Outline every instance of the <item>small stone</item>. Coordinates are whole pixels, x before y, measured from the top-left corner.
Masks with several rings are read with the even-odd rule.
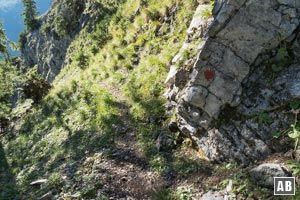
[[[118,134],[124,134],[128,131],[128,127],[127,127],[124,125],[117,125],[113,124],[112,126],[114,129],[117,135]]]
[[[214,191],[216,192],[212,191],[210,191],[206,193],[202,196],[201,200],[224,200],[224,194],[223,196],[220,192]]]
[[[168,86],[173,85],[175,81],[175,77],[177,72],[177,67],[173,65],[173,66],[170,67],[169,73],[164,83]]]
[[[273,188],[274,186],[274,182],[273,178],[276,177],[288,177],[292,176],[292,174],[278,164],[270,163],[264,163],[250,170],[250,174],[253,181],[259,185],[264,187]]]
[[[41,179],[34,181],[29,184],[31,185],[40,185],[47,182],[49,180],[45,179]]]
[[[41,197],[40,196],[39,200],[51,200],[53,196],[51,191],[45,194]]]
[[[166,133],[160,133],[156,141],[156,147],[158,151],[166,151],[173,148],[174,146],[174,140]]]

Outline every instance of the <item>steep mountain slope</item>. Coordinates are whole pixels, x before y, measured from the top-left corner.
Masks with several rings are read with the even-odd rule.
[[[250,179],[249,172],[252,164],[271,155],[266,161],[284,164],[290,156],[299,157],[297,141],[298,135],[299,90],[299,2],[286,0],[267,0],[263,2],[256,0],[219,0],[215,1],[177,0],[160,1],[156,0],[83,0],[56,0],[48,13],[41,19],[42,24],[39,29],[22,36],[22,55],[25,66],[38,71],[44,79],[52,83],[52,89],[42,101],[23,100],[14,108],[9,131],[1,136],[0,159],[4,167],[0,168],[0,199],[198,199],[209,190],[221,190],[221,192],[210,191],[202,199],[211,199],[214,195],[235,199],[273,199],[273,191]],[[298,161],[293,161],[292,171],[295,176],[300,168]],[[277,169],[284,171],[279,164]]]
[[[97,22],[101,18],[110,13],[114,8],[106,8],[102,3],[95,4],[91,1],[81,2],[83,1],[66,1],[62,2],[58,1],[53,1],[51,9],[44,15],[40,18],[41,26],[40,28],[32,32],[25,34],[22,33],[20,38],[21,44],[21,52],[23,61],[25,66],[33,67],[34,65],[38,65],[38,72],[48,81],[52,82],[57,74],[59,73],[63,65],[66,65],[65,58],[69,46],[79,32],[86,26],[90,27]]]
[[[192,0],[184,1],[171,0],[162,2],[157,0],[147,1],[138,0],[120,1],[109,0],[97,1],[54,1],[51,11],[41,19],[43,23],[39,29],[24,36],[22,52],[24,64],[31,67],[36,64],[39,73],[49,81],[53,81],[53,88],[44,100],[30,108],[30,101],[26,101],[14,109],[15,117],[11,125],[12,131],[6,134],[2,141],[6,159],[11,167],[6,173],[15,174],[14,183],[7,183],[6,191],[14,187],[14,192],[0,193],[8,198],[13,198],[15,194],[22,199],[36,199],[46,194],[55,199],[61,198],[88,199],[111,197],[115,199],[124,198],[149,199],[163,188],[173,183],[175,177],[172,171],[176,171],[179,177],[185,176],[186,172],[197,172],[200,167],[196,158],[184,156],[180,149],[160,154],[156,147],[156,137],[169,138],[167,143],[172,147],[174,140],[167,135],[167,129],[164,124],[166,117],[164,113],[163,82],[166,77],[170,62],[182,45],[188,26],[197,7],[197,2]],[[38,179],[49,179],[42,187],[29,185]],[[175,192],[167,190],[166,195],[177,196]],[[164,144],[161,149],[169,149]],[[212,9],[208,4],[207,9]]]

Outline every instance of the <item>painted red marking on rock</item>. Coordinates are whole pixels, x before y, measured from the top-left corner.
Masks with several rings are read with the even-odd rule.
[[[215,75],[214,71],[210,70],[205,70],[204,72],[204,76],[206,79],[206,80],[210,81],[215,79]]]

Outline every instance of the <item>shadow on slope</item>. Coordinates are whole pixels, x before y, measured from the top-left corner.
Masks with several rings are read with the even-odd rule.
[[[15,178],[9,165],[3,148],[2,149],[2,145],[0,142],[0,200],[18,199],[18,193],[15,181]]]

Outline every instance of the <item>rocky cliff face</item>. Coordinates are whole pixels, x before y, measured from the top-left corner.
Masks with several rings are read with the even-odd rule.
[[[217,0],[213,11],[214,19],[204,37],[194,37],[194,42],[201,42],[195,61],[191,63],[193,69],[187,69],[177,58],[182,57],[182,51],[175,58],[166,82],[169,88],[165,95],[173,107],[177,117],[176,122],[180,131],[193,140],[196,145],[208,159],[216,161],[235,160],[245,164],[252,160],[264,158],[272,152],[280,148],[272,137],[272,132],[284,130],[291,124],[291,115],[281,111],[286,109],[289,102],[300,98],[300,87],[298,81],[300,77],[299,65],[297,64],[299,47],[299,20],[300,2],[291,0]],[[203,19],[195,19],[198,23],[193,22],[190,29],[203,36]],[[185,41],[189,41],[189,35]]]
[[[41,27],[40,28],[32,32],[25,33],[21,50],[21,56],[25,66],[31,66],[38,65],[38,71],[47,81],[52,82],[61,69],[66,63],[65,59],[69,46],[79,32],[84,28],[97,20],[99,16],[97,11],[99,7],[91,1],[74,1],[64,0],[63,2],[55,0],[47,13],[40,18]]]

